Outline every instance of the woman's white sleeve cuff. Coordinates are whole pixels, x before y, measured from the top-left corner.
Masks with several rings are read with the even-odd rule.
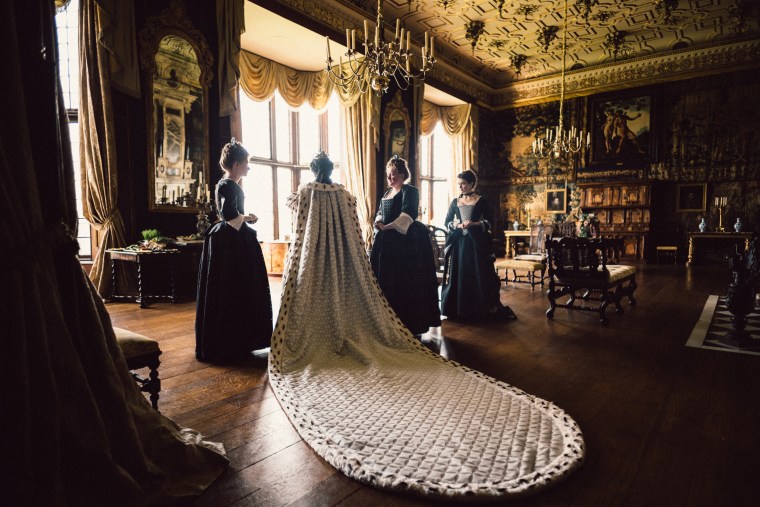
[[[402,212],[398,218],[386,226],[386,228],[391,228],[395,230],[404,235],[406,235],[407,231],[410,226],[414,221],[411,216],[403,212]]]

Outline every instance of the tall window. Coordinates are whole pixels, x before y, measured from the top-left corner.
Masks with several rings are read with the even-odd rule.
[[[92,253],[91,236],[91,226],[83,215],[79,145],[78,111],[79,107],[79,71],[78,62],[79,58],[78,43],[78,0],[71,0],[69,4],[55,16],[59,61],[59,74],[69,121],[69,127],[74,171],[76,206],[78,218],[78,240],[80,248],[80,258],[87,259],[91,258]]]
[[[260,219],[255,227],[261,240],[289,240],[293,228],[291,212],[286,205],[286,198],[302,184],[314,180],[308,164],[321,149],[328,153],[335,166],[332,176],[333,182],[340,183],[341,178],[339,158],[341,145],[339,109],[340,105],[336,94],[331,98],[326,109],[318,112],[306,104],[297,110],[291,110],[279,93],[275,92],[273,98],[266,102],[256,102],[241,93],[242,143],[250,153],[250,170],[242,185],[246,196],[245,213],[253,213]]]
[[[439,227],[443,227],[450,200],[450,188],[449,177],[451,173],[452,149],[451,137],[446,133],[440,121],[429,136],[421,136],[420,171],[420,205],[422,213],[422,220]]]

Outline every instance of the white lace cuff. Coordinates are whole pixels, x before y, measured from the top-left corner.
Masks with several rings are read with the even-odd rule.
[[[398,218],[392,222],[386,225],[386,228],[390,228],[395,230],[404,235],[406,235],[407,231],[410,226],[414,221],[411,216],[403,212],[402,212]]]

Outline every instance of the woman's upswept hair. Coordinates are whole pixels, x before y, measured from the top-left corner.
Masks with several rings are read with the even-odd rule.
[[[396,169],[397,173],[404,175],[404,181],[407,181],[410,177],[410,173],[407,164],[406,160],[395,155],[387,162],[386,169],[387,169],[392,167]]]
[[[474,186],[477,182],[477,176],[475,172],[469,169],[462,172],[457,175],[457,179],[462,179],[466,181],[470,184]]]
[[[248,161],[249,154],[247,150],[232,137],[230,142],[225,145],[222,149],[219,164],[222,169],[227,171],[231,170],[234,163],[237,162]]]

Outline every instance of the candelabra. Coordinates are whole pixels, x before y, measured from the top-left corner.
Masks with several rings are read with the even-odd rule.
[[[421,53],[421,65],[417,68],[413,68],[413,55],[410,49],[410,33],[400,26],[400,20],[396,19],[394,39],[386,43],[384,33],[381,0],[378,0],[378,6],[374,38],[374,42],[370,41],[369,21],[364,20],[363,55],[356,49],[356,30],[346,28],[346,41],[347,51],[344,56],[348,59],[345,65],[341,55],[337,67],[333,65],[334,61],[331,57],[329,36],[326,38],[327,46],[326,70],[331,81],[346,93],[352,93],[358,90],[363,94],[370,88],[379,95],[386,91],[392,77],[398,87],[405,90],[415,78],[424,80],[426,73],[430,71],[435,61],[435,39],[425,32],[425,43]]]
[[[584,132],[573,127],[565,131],[563,123],[565,88],[566,58],[567,50],[567,17],[568,13],[567,0],[565,0],[564,5],[562,52],[561,85],[560,92],[559,115],[558,125],[553,128],[547,128],[545,138],[536,138],[532,144],[533,154],[540,157],[558,157],[564,153],[576,153],[584,147],[588,148],[591,142],[590,133],[584,134]]]
[[[717,230],[719,232],[725,232],[725,229],[723,225],[723,211],[727,204],[727,197],[723,196],[721,197],[715,197],[715,206],[719,212],[719,224]]]

